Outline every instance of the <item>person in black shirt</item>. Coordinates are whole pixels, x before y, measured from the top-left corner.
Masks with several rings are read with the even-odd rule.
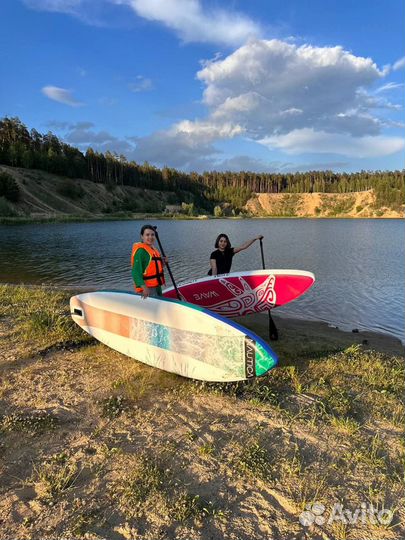
[[[216,250],[211,253],[210,260],[211,269],[209,270],[208,275],[216,275],[229,273],[231,269],[233,257],[235,254],[250,247],[255,241],[263,238],[262,235],[256,237],[235,248],[232,247],[228,236],[222,233],[217,238],[215,244]]]

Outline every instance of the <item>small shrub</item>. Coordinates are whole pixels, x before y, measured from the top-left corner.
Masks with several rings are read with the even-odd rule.
[[[193,518],[201,521],[204,518],[217,518],[221,519],[225,516],[225,512],[219,508],[210,501],[205,500],[198,495],[194,495],[184,491],[173,498],[170,509],[170,517],[177,521],[184,522],[190,518]]]
[[[137,210],[139,211],[147,213],[159,213],[163,211],[164,207],[163,204],[165,204],[161,201],[146,200],[142,202],[142,206]]]
[[[5,197],[8,201],[13,202],[17,202],[20,197],[20,193],[18,185],[14,178],[9,174],[5,172],[0,172],[0,197]]]
[[[209,442],[206,442],[200,446],[198,450],[201,456],[208,456],[213,454],[215,450],[215,448],[213,444]]]
[[[165,472],[158,463],[144,455],[141,455],[131,469],[128,475],[122,479],[116,490],[114,495],[118,497],[120,509],[128,518],[141,517],[145,511],[145,503],[149,498],[154,499],[157,494],[161,494],[167,482],[167,478]]]
[[[112,419],[116,418],[122,414],[127,408],[125,404],[124,396],[111,396],[102,401],[102,410],[103,416]]]
[[[60,195],[67,197],[74,200],[78,199],[84,196],[85,192],[80,184],[68,179],[64,179],[60,185],[57,190]]]
[[[223,212],[220,206],[215,206],[214,211],[214,216],[217,217],[221,217],[223,216]]]
[[[272,472],[271,462],[266,449],[257,442],[254,442],[246,447],[244,447],[239,460],[237,463],[237,467],[241,472],[266,481],[271,479],[273,471]]]
[[[34,434],[47,430],[54,429],[57,424],[57,418],[50,414],[45,412],[36,412],[31,414],[20,414],[14,413],[10,415],[3,416],[0,420],[0,430],[4,432],[11,432],[16,431]]]
[[[3,195],[1,198],[0,196],[0,216],[9,217],[13,217],[17,215],[17,213],[13,207],[6,199]]]
[[[137,212],[139,208],[138,203],[136,199],[131,199],[127,197],[121,202],[120,206],[123,211],[132,212]]]
[[[57,497],[73,486],[80,472],[76,463],[69,462],[66,453],[61,453],[52,456],[50,460],[42,464],[38,467],[34,467],[34,478],[37,489],[41,499],[52,503]]]

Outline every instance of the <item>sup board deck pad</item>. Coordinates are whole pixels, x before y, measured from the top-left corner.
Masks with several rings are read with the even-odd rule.
[[[133,293],[116,291],[102,291],[80,294],[70,299],[70,309],[73,320],[87,332],[106,345],[126,355],[152,366],[187,377],[214,382],[234,381],[243,380],[263,375],[277,364],[277,357],[268,344],[249,330],[206,309],[188,303],[160,298],[151,298],[143,299],[141,295]]]
[[[278,270],[267,269],[255,271],[236,272],[215,276],[208,276],[185,283],[176,286],[183,300],[208,309],[225,317],[237,317],[269,310],[286,304],[299,297],[311,287],[315,281],[315,276],[310,272],[298,270]],[[177,298],[175,287],[170,287],[163,292],[165,298]]]

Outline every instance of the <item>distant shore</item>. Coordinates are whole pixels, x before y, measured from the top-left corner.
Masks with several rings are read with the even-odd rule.
[[[246,215],[242,216],[224,216],[218,217],[211,215],[207,215],[189,216],[181,214],[174,215],[156,214],[151,214],[140,214],[124,215],[120,214],[89,217],[70,215],[63,216],[59,215],[46,217],[0,217],[0,225],[15,225],[61,223],[80,223],[101,222],[114,221],[155,220],[174,220],[179,221],[202,220],[252,220],[275,219],[305,219],[328,220],[332,219],[341,220],[371,220],[369,219],[382,220],[405,219],[405,217],[391,216],[356,217],[338,216],[330,216],[326,217],[322,216],[253,216]]]

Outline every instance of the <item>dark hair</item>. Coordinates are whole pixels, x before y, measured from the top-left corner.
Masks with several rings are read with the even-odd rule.
[[[227,242],[227,245],[225,249],[229,249],[232,247],[229,238],[226,234],[220,233],[222,234],[219,234],[215,242],[215,248],[218,248],[219,246],[219,242],[221,238],[225,238]]]
[[[151,225],[147,224],[143,226],[142,227],[140,233],[141,237],[144,234],[145,230],[149,229],[154,231],[155,233],[155,227]]]

